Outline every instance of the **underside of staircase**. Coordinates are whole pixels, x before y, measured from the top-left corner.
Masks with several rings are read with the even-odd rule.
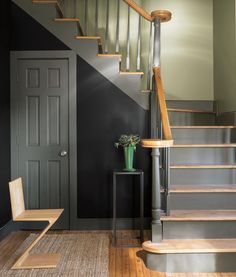
[[[141,90],[141,79],[144,73],[140,71],[130,72],[132,71],[122,71],[120,66],[122,57],[120,54],[114,53],[105,53],[103,40],[101,36],[96,36],[86,35],[80,23],[80,18],[68,18],[64,17],[63,10],[60,5],[60,1],[54,0],[11,0],[32,17],[82,58],[122,91],[126,94],[145,110],[149,110],[149,97],[147,92]]]
[[[217,125],[217,116],[214,103],[197,101],[169,101],[168,106],[168,111],[174,143],[170,152],[170,184],[167,199],[167,211],[161,215],[162,231],[162,240],[158,242],[145,241],[142,246],[146,252],[146,264],[149,269],[161,272],[236,272],[236,266],[235,262],[236,256],[236,180],[235,145],[236,126],[223,126]],[[166,191],[162,188],[162,197],[165,198]]]

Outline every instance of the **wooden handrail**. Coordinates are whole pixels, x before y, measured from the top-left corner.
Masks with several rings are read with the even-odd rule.
[[[162,122],[164,139],[167,140],[173,140],[169,122],[169,119],[167,109],[165,96],[162,83],[161,76],[160,67],[154,67],[153,70],[155,80],[157,97],[158,97],[160,110],[161,118]]]
[[[152,22],[153,20],[152,16],[145,10],[137,4],[132,0],[122,0],[126,3],[132,8],[139,14],[144,18],[149,21]]]

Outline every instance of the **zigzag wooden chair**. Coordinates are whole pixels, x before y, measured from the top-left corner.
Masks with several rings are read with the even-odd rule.
[[[55,209],[33,210],[25,210],[24,196],[23,193],[22,180],[23,179],[19,178],[9,183],[10,195],[13,221],[48,221],[49,224],[44,229],[39,235],[30,245],[18,259],[12,267],[12,269],[20,269],[43,268],[54,268],[57,266],[60,257],[58,253],[45,253],[29,254],[32,249],[39,241],[57,220],[60,216],[64,209]]]

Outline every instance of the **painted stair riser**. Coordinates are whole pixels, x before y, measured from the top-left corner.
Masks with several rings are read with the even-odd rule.
[[[183,100],[167,100],[167,106],[168,108],[185,109],[194,109],[208,111],[215,111],[215,102],[213,101],[199,101]]]
[[[31,16],[45,28],[53,34],[64,43],[77,54],[98,71],[106,78],[110,80],[117,87],[131,98],[142,107],[147,110],[149,107],[149,95],[146,93],[140,93],[141,79],[139,75],[137,77],[136,75],[122,76],[118,73],[117,69],[119,66],[119,60],[116,58],[105,58],[97,57],[98,49],[98,45],[97,40],[93,41],[91,40],[87,41],[83,40],[83,42],[74,38],[78,33],[76,23],[60,23],[54,22],[54,18],[58,17],[56,12],[55,5],[51,4],[43,5],[44,4],[39,5],[33,4],[31,0],[13,0],[13,2]],[[116,65],[113,64],[115,61]]]
[[[235,209],[236,211],[236,193],[170,193],[169,195],[168,208],[172,210],[218,210],[219,208],[224,210],[231,209]]]
[[[163,239],[219,239],[236,238],[236,221],[188,221],[176,222],[172,221],[168,222],[164,221],[163,224]]]
[[[236,184],[236,169],[171,169],[170,172],[170,183],[174,185],[195,185],[193,184],[200,185],[209,184],[209,185],[213,184],[217,185],[218,184]]]
[[[172,129],[172,132],[175,144],[213,144],[232,143],[236,142],[236,129]]]
[[[170,125],[189,125],[187,126],[196,125],[215,125],[215,114],[207,114],[195,113],[177,112],[168,112],[169,116]]]
[[[226,164],[224,163],[232,164],[236,163],[236,148],[171,148],[171,152],[170,157],[171,164],[178,165],[191,163],[204,164]]]
[[[161,272],[236,272],[236,253],[204,253],[198,254],[200,253],[178,254],[158,254],[146,253],[145,263],[147,267],[151,270]]]

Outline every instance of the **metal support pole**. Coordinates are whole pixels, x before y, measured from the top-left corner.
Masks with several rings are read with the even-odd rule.
[[[159,159],[160,153],[159,148],[153,148],[151,153],[152,157],[152,242],[158,242],[162,240],[162,232],[161,213],[161,193],[160,178]]]

